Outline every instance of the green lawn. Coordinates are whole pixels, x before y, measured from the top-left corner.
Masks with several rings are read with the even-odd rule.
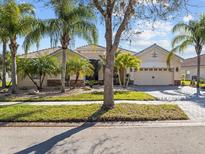
[[[91,104],[89,105],[84,105],[52,106],[48,106],[24,105],[4,106],[0,106],[0,121],[3,122],[74,122],[97,121],[144,121],[165,120],[187,120],[188,118],[186,114],[176,105],[156,105],[122,104],[116,104],[115,108],[106,112],[99,111],[101,104]]]
[[[0,98],[0,101],[81,101],[85,100],[89,101],[94,100],[103,100],[103,93],[101,92],[94,92],[92,93],[85,93],[76,95],[66,96],[39,96],[35,98],[21,97],[10,97]],[[114,96],[115,100],[141,100],[139,101],[146,100],[156,100],[156,98],[150,95],[143,92],[131,91],[117,91]]]

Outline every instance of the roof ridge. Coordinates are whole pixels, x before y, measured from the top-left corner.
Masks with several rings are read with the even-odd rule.
[[[120,47],[117,48],[120,49],[128,51],[136,54],[136,52],[132,50],[130,50]]]
[[[158,44],[155,43],[151,45],[140,51],[135,54],[135,55],[139,54],[148,49]]]
[[[188,60],[192,59],[197,58],[197,56],[193,56],[195,57],[191,57],[184,60]],[[205,52],[204,54],[199,55],[201,56],[205,56]]]
[[[91,46],[92,45],[106,49],[104,48],[106,47],[96,44],[86,44],[88,45],[84,45],[79,47],[73,50],[78,50],[82,48]]]
[[[19,55],[20,56],[22,56],[35,53],[40,52],[51,49],[56,49],[54,48],[59,49],[59,47],[49,47],[51,48],[47,48],[43,49],[30,52]]]
[[[156,43],[153,44],[146,48],[135,54],[136,56],[141,53],[144,52],[144,51],[149,49],[155,46],[167,52],[168,53],[169,53],[171,52],[166,49],[162,47]],[[174,55],[183,60],[185,59],[181,57],[174,53]]]

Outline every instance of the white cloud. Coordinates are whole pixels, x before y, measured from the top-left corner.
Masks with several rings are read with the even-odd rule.
[[[188,58],[196,56],[195,50],[193,46],[189,46],[187,49],[180,53],[177,54],[184,58]]]
[[[193,17],[191,15],[187,15],[183,17],[183,21],[186,22],[190,22],[188,21],[193,20]]]
[[[131,40],[131,45],[138,50],[144,49],[153,44],[156,43],[161,46],[167,49],[170,49],[170,42],[172,42],[168,39],[170,39],[169,35],[171,32],[173,25],[172,23],[168,22],[162,22],[158,21],[154,23],[146,22],[144,22],[138,23],[137,28],[135,29],[130,30],[129,32],[131,36],[130,38]],[[136,32],[141,32],[140,34]]]

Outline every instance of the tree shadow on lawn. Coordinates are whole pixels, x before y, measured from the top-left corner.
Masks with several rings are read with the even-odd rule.
[[[45,141],[40,143],[27,148],[21,151],[14,153],[17,154],[26,154],[30,153],[41,154],[48,152],[59,142],[76,134],[82,131],[95,125],[98,122],[95,122],[95,121],[108,111],[103,110],[101,108],[89,117],[87,122],[86,122],[80,126],[69,130],[64,132],[49,139]]]
[[[18,122],[18,119],[24,117],[31,115],[38,112],[41,112],[43,110],[39,110],[35,111],[29,112],[17,114],[13,116],[9,117],[8,117],[6,121],[1,121],[0,123],[0,127],[6,126],[8,124],[12,121],[13,122]]]

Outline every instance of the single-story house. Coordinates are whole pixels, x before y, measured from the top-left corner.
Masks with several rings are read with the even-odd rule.
[[[184,60],[181,67],[181,72],[183,79],[189,80],[196,79],[197,75],[197,57],[192,57],[194,58],[189,58]],[[202,55],[201,56],[201,66],[200,64],[201,74],[200,72],[201,79],[205,79],[205,54],[204,54]]]
[[[27,54],[20,55],[19,58],[37,58],[43,56],[51,56],[55,57],[60,63],[58,64],[61,65],[62,57],[62,49],[58,47],[54,47],[56,48],[50,48],[37,51],[33,52],[30,52]],[[46,76],[44,80],[43,87],[50,86],[57,86],[61,85],[61,75],[60,73],[56,76]],[[18,86],[21,87],[32,87],[34,86],[33,82],[28,78],[29,77],[23,78],[19,75],[18,76]],[[69,49],[67,52],[67,59],[73,58],[77,56],[77,57],[86,58],[78,53],[74,52]],[[75,75],[74,75],[70,77],[68,76],[66,78],[66,85],[68,85],[74,83],[75,77]],[[80,85],[84,83],[84,77],[80,77],[78,83],[76,83]],[[33,78],[36,82],[39,82],[39,79],[37,75],[34,75]],[[69,79],[70,78],[70,81]]]
[[[169,52],[165,49],[161,47],[155,44],[137,53],[121,48],[117,49],[123,52],[128,52],[138,57],[142,61],[140,70],[135,70],[131,68],[130,70],[130,78],[131,82],[135,85],[180,85],[181,76],[180,71],[181,73],[181,66],[183,59],[176,55],[173,56],[169,69],[167,63],[167,59]],[[67,55],[68,53],[68,60],[74,56],[79,56],[88,59],[94,67],[94,73],[93,77],[81,77],[79,80],[79,84],[83,84],[85,80],[95,80],[99,83],[103,83],[103,78],[104,74],[103,73],[102,56],[105,56],[106,48],[102,46],[96,45],[88,45],[77,48],[73,51],[68,50]],[[39,56],[55,56],[60,63],[61,61],[62,50],[59,48],[51,48],[33,52],[29,53],[26,55],[19,56],[22,58],[35,58]],[[43,86],[55,86],[60,85],[61,81],[60,82],[61,77],[60,73],[56,76],[46,76]],[[18,86],[23,87],[34,86],[30,79],[26,77],[27,78],[21,79],[23,78],[18,78]],[[75,79],[75,76],[70,77],[71,81]],[[115,80],[116,77],[114,77],[114,82]]]

